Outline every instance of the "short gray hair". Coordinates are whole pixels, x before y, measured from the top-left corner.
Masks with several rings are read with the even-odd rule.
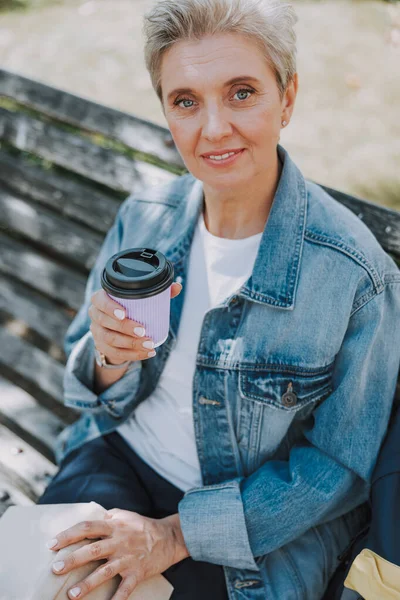
[[[144,54],[146,67],[150,75],[153,88],[162,104],[161,72],[162,55],[176,42],[186,40],[198,40],[209,35],[227,33],[237,33],[253,40],[258,45],[275,74],[281,98],[296,71],[296,34],[293,28],[298,19],[292,5],[278,0],[158,0],[144,16],[143,31],[145,38]]]

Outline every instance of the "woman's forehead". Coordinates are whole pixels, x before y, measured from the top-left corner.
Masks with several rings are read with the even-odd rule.
[[[190,41],[186,40],[175,43],[167,52],[163,58],[161,73],[166,93],[169,94],[174,87],[196,87],[203,83],[207,84],[224,85],[234,78],[243,76],[252,77],[260,82],[272,73],[264,56],[255,43],[241,36],[233,34],[213,35],[197,41]]]
[[[235,55],[235,57],[248,57],[250,54],[253,59],[257,54],[259,59],[264,58],[256,42],[240,34],[227,33],[206,36],[198,40],[181,40],[174,43],[163,56],[163,63],[179,61],[185,64],[185,62],[196,62],[203,63]]]

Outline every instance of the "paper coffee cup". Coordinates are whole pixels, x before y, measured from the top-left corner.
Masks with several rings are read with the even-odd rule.
[[[102,272],[101,283],[102,287],[111,298],[125,308],[127,317],[143,325],[147,336],[152,338],[156,348],[165,342],[169,334],[170,312],[171,288],[174,276],[174,266],[160,251],[144,247],[127,249],[113,255],[107,262]]]

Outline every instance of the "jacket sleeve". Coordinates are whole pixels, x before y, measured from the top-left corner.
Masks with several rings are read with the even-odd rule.
[[[389,274],[382,290],[358,303],[352,315],[340,350],[335,359],[333,374],[333,391],[325,401],[315,409],[313,427],[305,432],[303,442],[292,447],[288,461],[269,460],[248,477],[235,479],[219,484],[188,490],[178,506],[184,539],[192,558],[236,568],[257,569],[255,559],[279,548],[305,533],[309,528],[343,515],[368,499],[372,473],[388,424],[393,401],[400,360],[400,279]]]
[[[142,361],[135,361],[128,368],[124,376],[98,395],[93,392],[95,355],[94,350],[94,342],[90,328],[90,318],[88,314],[92,294],[101,287],[101,273],[109,257],[118,252],[121,248],[124,226],[124,215],[128,207],[128,203],[133,197],[129,197],[121,204],[113,224],[105,236],[97,258],[87,280],[83,303],[68,329],[65,336],[64,345],[67,361],[64,373],[64,401],[65,405],[81,410],[97,411],[106,410],[113,416],[109,403],[112,399],[114,405],[120,400],[126,400],[128,394],[131,398],[136,393],[139,382],[137,370],[141,369]]]

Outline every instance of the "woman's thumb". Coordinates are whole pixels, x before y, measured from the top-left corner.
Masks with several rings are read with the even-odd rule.
[[[171,294],[172,298],[178,295],[181,291],[183,286],[179,283],[178,282],[174,282],[173,285],[173,287],[171,287]]]

